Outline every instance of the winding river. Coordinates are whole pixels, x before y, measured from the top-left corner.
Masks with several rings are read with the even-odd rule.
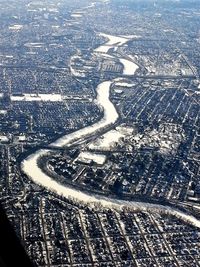
[[[111,85],[116,80],[102,82],[96,89],[97,97],[95,101],[97,105],[103,109],[104,115],[102,119],[98,122],[67,135],[65,135],[49,145],[49,149],[40,149],[35,152],[22,161],[21,166],[24,173],[34,182],[61,196],[68,198],[73,198],[79,201],[83,201],[89,205],[93,205],[99,203],[105,207],[113,207],[117,209],[120,209],[125,206],[135,209],[144,210],[150,210],[158,212],[162,212],[174,215],[200,228],[200,221],[194,217],[178,210],[178,209],[167,206],[156,204],[147,203],[132,201],[109,198],[102,195],[86,193],[71,187],[59,183],[52,177],[46,174],[38,165],[38,161],[41,156],[44,156],[51,152],[51,147],[61,147],[66,146],[70,147],[71,145],[79,140],[83,140],[92,134],[103,129],[107,126],[115,123],[119,116],[113,104],[109,98]],[[109,39],[109,41],[95,50],[94,53],[107,53],[110,47],[117,48],[126,43],[130,39],[116,36],[101,34],[103,36]],[[130,64],[126,73],[132,75],[136,68],[130,71],[130,67],[133,62],[127,62],[129,61],[122,58],[120,60],[125,64]]]

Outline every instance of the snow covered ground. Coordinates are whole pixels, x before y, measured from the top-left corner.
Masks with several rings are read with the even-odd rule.
[[[70,65],[70,70],[73,76],[78,77],[85,77],[85,75],[84,71],[76,70],[71,66]]]
[[[0,115],[5,115],[9,112],[7,110],[0,109]]]
[[[88,148],[102,151],[100,150],[112,150],[112,148],[116,147],[116,143],[117,145],[123,137],[124,138],[132,135],[133,129],[128,127],[118,127],[114,130],[112,130],[106,133],[99,138],[89,144]]]
[[[44,101],[57,102],[62,101],[62,97],[61,94],[25,94],[21,95],[12,95],[11,97],[11,101],[28,101],[26,102],[33,101],[42,101],[46,102]]]
[[[9,26],[10,31],[11,30],[13,30],[17,31],[22,29],[23,27],[24,26],[19,24],[15,24],[11,26]]]
[[[72,16],[70,17],[77,18],[81,18],[82,16],[82,14],[80,13],[74,13],[70,15]]]
[[[106,160],[106,156],[102,154],[92,153],[93,152],[88,152],[82,151],[84,152],[81,152],[75,161],[80,161],[84,163],[88,163],[95,162],[97,164],[102,165],[104,164]]]
[[[0,142],[8,142],[9,141],[8,137],[4,135],[0,135]]]
[[[44,46],[46,44],[42,43],[38,43],[34,42],[36,43],[25,43],[24,45],[25,47],[34,48],[40,48]]]
[[[130,88],[136,85],[135,84],[135,83],[119,82],[115,83],[115,86],[127,87],[131,87]]]

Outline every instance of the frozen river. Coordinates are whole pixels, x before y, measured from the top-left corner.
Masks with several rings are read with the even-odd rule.
[[[112,48],[115,52],[119,46],[120,47],[125,44],[133,38],[136,38],[133,36],[134,37],[129,36],[125,37],[126,36],[115,36],[107,34],[101,33],[98,35],[101,36],[107,39],[107,42],[94,50],[97,53],[101,53],[104,55],[106,55],[109,51],[110,48]],[[123,74],[126,75],[134,75],[136,70],[138,69],[138,65],[134,63],[130,58],[130,60],[123,58],[119,58],[119,60],[123,65]],[[114,56],[108,55],[112,58],[116,58]]]
[[[67,135],[65,135],[49,145],[49,149],[41,149],[26,158],[21,164],[23,172],[34,182],[61,196],[68,198],[73,198],[79,201],[83,201],[91,205],[98,203],[105,207],[113,207],[120,209],[125,206],[135,209],[144,210],[152,210],[158,212],[164,212],[178,217],[200,228],[200,221],[190,215],[184,213],[172,207],[155,204],[132,201],[109,198],[102,195],[87,193],[59,183],[52,177],[46,174],[38,165],[39,158],[46,155],[51,152],[51,147],[61,147],[66,146],[70,147],[73,143],[79,140],[83,140],[95,132],[100,131],[107,126],[115,123],[118,118],[118,114],[113,103],[109,100],[111,84],[116,80],[102,82],[96,89],[97,94],[96,103],[103,110],[104,114],[103,118],[98,122]],[[109,40],[109,41],[95,50],[96,53],[107,53],[109,47],[117,47],[122,45],[127,42],[128,38],[117,37],[115,36],[105,35]],[[134,71],[134,66],[129,65],[124,70],[125,74],[132,74]],[[125,59],[119,59],[126,65]]]
[[[123,65],[124,66],[123,73],[125,75],[134,75],[136,70],[138,69],[138,66],[133,62],[129,60],[125,59],[120,59],[120,61]]]
[[[118,118],[118,114],[114,106],[110,100],[109,99],[110,87],[112,83],[112,81],[107,81],[100,84],[99,85],[96,90],[97,94],[96,104],[101,108],[103,109],[104,115],[102,119],[98,122],[90,126],[81,129],[70,134],[64,136],[49,145],[56,147],[60,147],[67,146],[73,144],[73,142],[86,137],[104,128],[104,127],[109,125],[115,123]]]
[[[111,35],[103,33],[100,33],[99,36],[101,36],[109,40],[104,44],[95,49],[94,51],[100,53],[108,53],[108,50],[111,48],[117,49],[116,48],[123,45],[129,41],[129,38],[122,37],[118,36]]]

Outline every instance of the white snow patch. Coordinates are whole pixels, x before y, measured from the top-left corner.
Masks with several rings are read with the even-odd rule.
[[[137,39],[143,37],[140,35],[121,35],[119,36],[125,38],[130,39]]]
[[[70,65],[70,70],[73,76],[78,77],[85,77],[85,73],[83,71],[81,72],[80,70],[76,70],[71,66]]]
[[[25,43],[24,45],[25,47],[34,48],[40,48],[44,46],[44,43]]]
[[[99,138],[94,141],[95,142],[90,143],[88,147],[89,149],[102,150],[109,150],[112,148],[116,147],[116,146],[120,141],[123,137],[124,138],[129,135],[132,135],[133,129],[129,127],[118,127],[114,130],[112,130],[106,133]]]
[[[0,110],[0,115],[4,115],[7,114],[8,111],[6,110]]]
[[[0,142],[8,142],[9,140],[7,136],[1,135],[0,136]]]
[[[118,82],[114,84],[116,85],[115,86],[127,87],[131,87],[130,88],[136,85],[134,84],[136,83],[130,83],[122,82]]]
[[[9,27],[10,30],[14,30],[18,31],[22,29],[23,27],[23,25],[17,24],[10,26]]]
[[[95,162],[97,164],[102,165],[104,164],[106,160],[106,156],[101,154],[94,153],[88,152],[82,151],[84,152],[81,152],[75,161],[80,161],[84,163],[88,163]]]
[[[35,101],[42,101],[46,102],[44,101],[57,102],[62,101],[62,97],[61,94],[24,94],[22,95],[17,96],[13,95],[11,97],[11,101],[28,101],[26,102]]]
[[[121,133],[115,130],[112,130],[107,133],[103,135],[99,138],[89,145],[89,149],[94,149],[103,150],[112,148],[110,147],[115,147],[116,143],[118,143],[121,138],[125,136]]]
[[[80,13],[74,13],[70,15],[72,16],[70,17],[77,18],[81,18],[82,16],[82,14]]]

